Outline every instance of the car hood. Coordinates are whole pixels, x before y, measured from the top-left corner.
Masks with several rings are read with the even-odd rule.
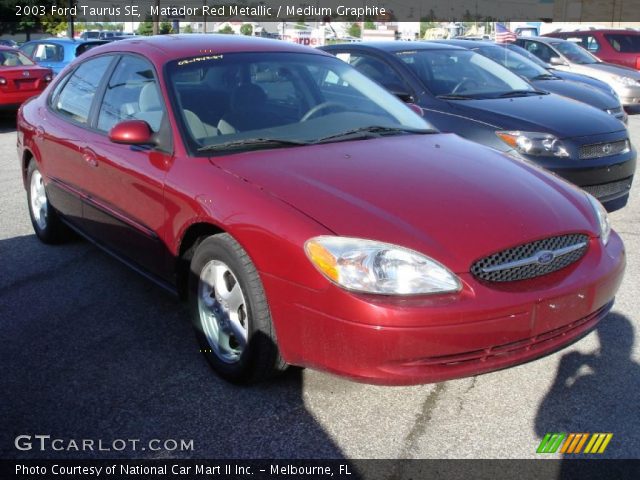
[[[588,202],[578,189],[537,168],[451,134],[401,136],[272,150],[264,150],[211,158],[211,162],[229,173],[253,184],[297,209],[338,235],[374,239],[415,249],[436,259],[458,273],[468,271],[472,262],[479,258],[502,249],[545,237],[571,232],[595,232],[597,227]]]
[[[603,63],[585,64],[587,65],[579,64],[571,64],[571,70],[574,72],[580,73],[592,76],[598,79],[606,81],[613,76],[626,76],[640,80],[640,71],[619,65],[602,62]]]
[[[620,121],[598,109],[574,100],[553,94],[544,95],[495,99],[461,100],[449,101],[453,113],[465,116],[494,125],[499,128],[508,130],[534,131],[551,133],[560,138],[567,138],[588,136],[609,133],[621,130],[623,126]]]
[[[563,96],[586,103],[591,106],[595,107],[602,110],[616,108],[620,107],[620,103],[617,99],[601,90],[583,83],[567,80],[560,80],[554,79],[552,80],[536,80],[532,82],[535,87],[539,89],[544,90]]]

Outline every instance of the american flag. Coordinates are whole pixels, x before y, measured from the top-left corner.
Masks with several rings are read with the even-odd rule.
[[[511,31],[507,28],[501,23],[496,23],[495,28],[495,41],[498,43],[506,43],[513,42],[517,39],[516,34]]]

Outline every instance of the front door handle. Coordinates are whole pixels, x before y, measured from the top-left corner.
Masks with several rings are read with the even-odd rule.
[[[97,167],[98,163],[96,155],[92,150],[87,148],[88,149],[84,149],[82,155],[84,160],[89,166],[93,167]]]

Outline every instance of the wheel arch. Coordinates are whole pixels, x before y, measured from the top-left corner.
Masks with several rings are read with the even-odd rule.
[[[185,230],[180,239],[177,251],[178,252],[176,264],[176,282],[179,295],[182,300],[187,299],[190,261],[197,247],[204,238],[221,233],[229,233],[218,225],[208,221],[199,221],[190,225]]]
[[[32,151],[28,147],[23,150],[21,161],[21,170],[22,176],[23,184],[27,189],[27,173],[29,164],[31,160],[36,158]]]

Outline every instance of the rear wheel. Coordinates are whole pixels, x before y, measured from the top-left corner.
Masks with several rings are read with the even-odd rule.
[[[55,243],[60,243],[68,238],[68,230],[65,225],[61,222],[56,211],[50,204],[47,196],[43,176],[39,170],[35,160],[31,160],[28,167],[27,174],[27,178],[28,186],[27,191],[28,207],[32,225],[37,236],[42,242],[50,244]]]
[[[189,300],[192,319],[202,352],[215,371],[226,380],[236,383],[251,383],[266,379],[286,367],[280,356],[268,306],[262,285],[256,269],[244,249],[228,234],[219,234],[208,237],[198,245],[191,261],[189,281]]]

